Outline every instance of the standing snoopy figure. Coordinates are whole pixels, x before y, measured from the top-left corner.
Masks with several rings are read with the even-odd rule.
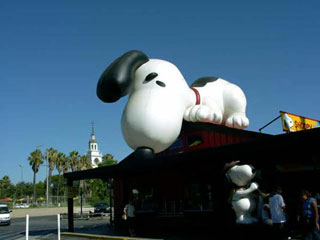
[[[183,76],[177,67],[171,63],[167,61],[156,59],[149,59],[143,52],[134,50],[126,53],[118,58],[108,66],[99,79],[97,87],[97,96],[104,102],[110,103],[115,102],[125,95],[129,94],[129,98],[123,113],[121,123],[124,138],[129,146],[140,156],[151,156],[168,148],[176,139],[179,136],[183,120],[194,122],[207,122],[215,124],[221,124],[229,127],[241,129],[245,128],[249,125],[249,121],[245,114],[246,104],[246,99],[242,90],[237,86],[223,79],[214,77],[206,77],[198,79],[189,87]]]

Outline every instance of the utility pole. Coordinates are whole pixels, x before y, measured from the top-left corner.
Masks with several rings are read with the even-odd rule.
[[[18,164],[20,165],[19,166],[21,169],[21,182],[23,182],[23,165]]]
[[[47,160],[46,169],[46,204],[47,208],[49,204],[49,190],[48,175],[48,164],[49,166],[48,159],[48,150],[46,150],[46,162]]]
[[[19,166],[21,169],[21,184],[23,183],[23,165],[18,164],[20,165]],[[21,185],[21,197],[22,199],[23,196],[23,189]]]

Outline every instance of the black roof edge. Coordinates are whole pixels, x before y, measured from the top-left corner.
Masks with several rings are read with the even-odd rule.
[[[183,159],[186,154],[196,155],[199,154],[212,154],[216,156],[227,156],[229,151],[231,157],[233,151],[235,155],[251,151],[256,152],[261,150],[265,152],[267,147],[272,147],[274,148],[269,150],[275,152],[286,146],[290,146],[292,144],[296,146],[300,144],[303,146],[309,145],[313,147],[317,146],[320,139],[320,128],[316,128],[308,130],[281,134],[276,135],[262,134],[255,132],[246,131],[261,137],[242,142],[229,144],[213,147],[188,151],[165,156],[155,156],[154,162],[137,159],[134,158],[134,154],[133,152],[126,157],[117,164],[105,167],[101,167],[87,170],[68,173],[63,174],[65,178],[72,181],[85,179],[96,178],[109,179],[115,177],[124,172],[132,170],[133,168],[138,168],[142,167],[146,169],[156,167],[165,167],[170,161],[173,158]],[[213,124],[200,124],[192,125],[193,130],[197,129],[202,130],[208,127],[211,131],[218,126],[216,125],[212,126],[207,126]],[[246,130],[232,129],[230,131],[242,132]],[[226,128],[222,126],[217,127],[221,129],[221,127]],[[224,159],[227,161],[231,159]]]
[[[118,174],[120,165],[118,164],[113,165],[104,167],[99,167],[91,169],[66,173],[63,175],[66,179],[74,181],[76,180],[91,179],[96,178],[103,179],[108,179],[112,178]]]

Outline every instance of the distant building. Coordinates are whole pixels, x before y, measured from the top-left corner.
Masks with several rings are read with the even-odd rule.
[[[94,127],[92,122],[92,131],[91,138],[89,142],[89,150],[87,154],[88,157],[91,161],[92,167],[95,168],[99,165],[98,164],[102,162],[102,154],[99,150],[98,147],[98,143],[95,138]]]

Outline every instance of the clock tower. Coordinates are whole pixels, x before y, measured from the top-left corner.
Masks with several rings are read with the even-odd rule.
[[[94,128],[94,124],[92,121],[92,131],[91,138],[89,141],[89,150],[87,154],[88,157],[91,161],[92,167],[95,168],[99,165],[98,164],[102,162],[102,154],[99,150],[98,147],[98,143],[95,138]]]

